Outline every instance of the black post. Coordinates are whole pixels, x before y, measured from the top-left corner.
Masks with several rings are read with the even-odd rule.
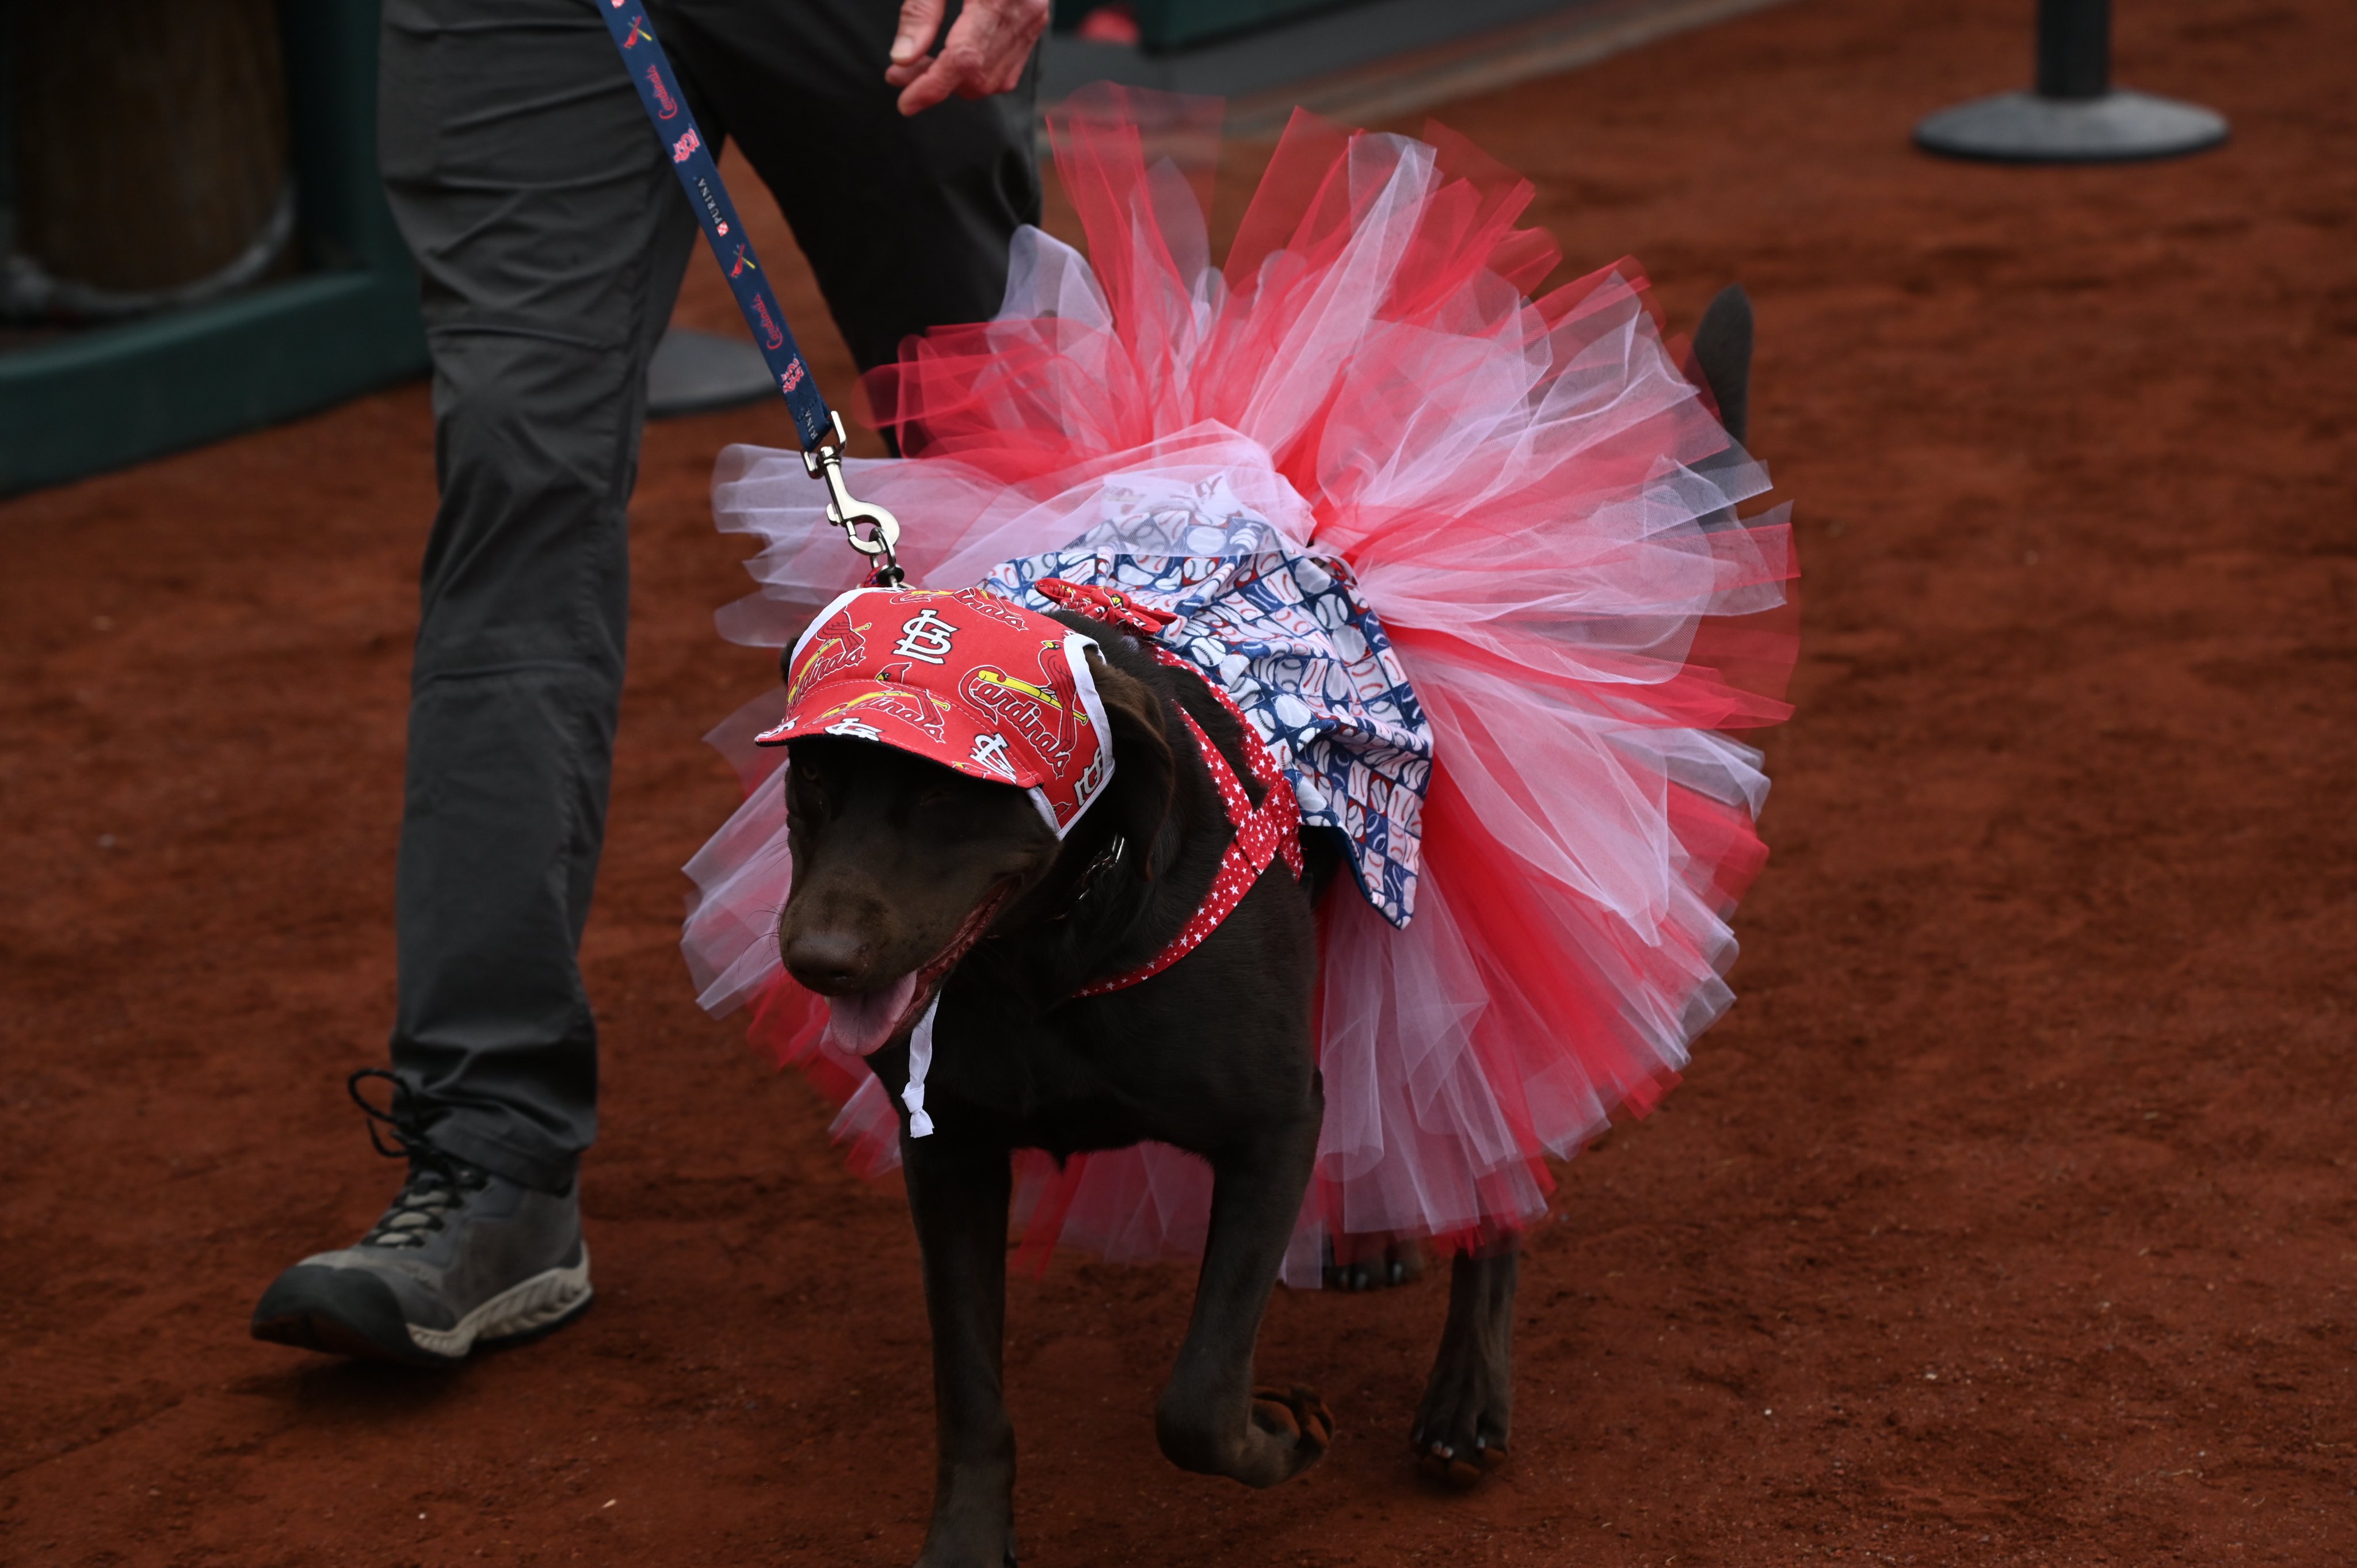
[[[2038,0],[2035,91],[2007,93],[1957,106],[1925,118],[1916,128],[1914,141],[1925,150],[1956,157],[2012,162],[2101,162],[2153,158],[2199,151],[2224,141],[2228,131],[2223,117],[2200,107],[2113,87],[2110,68],[2111,0]]]
[[[2097,100],[2110,92],[2110,0],[2039,0],[2036,91],[2040,97],[2063,100]]]

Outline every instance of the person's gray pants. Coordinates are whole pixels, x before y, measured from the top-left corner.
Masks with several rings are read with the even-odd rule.
[[[576,961],[600,851],[624,656],[628,596],[627,504],[635,477],[646,371],[698,232],[592,0],[385,0],[381,84],[381,157],[393,212],[420,267],[432,360],[440,503],[424,563],[397,886],[399,992],[392,1061],[438,1147],[525,1185],[562,1191],[596,1132],[597,1028]],[[650,10],[709,138],[733,134],[777,195],[862,368],[893,359],[902,338],[936,324],[987,318],[997,307],[1012,232],[1039,216],[1030,90],[900,118],[882,78],[897,16],[896,0],[671,0]]]

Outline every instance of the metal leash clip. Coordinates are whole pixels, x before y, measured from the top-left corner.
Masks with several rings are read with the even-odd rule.
[[[840,413],[829,410],[834,438],[802,454],[809,476],[824,481],[829,493],[825,514],[830,522],[842,528],[850,545],[876,562],[870,581],[877,585],[896,586],[904,579],[894,552],[901,527],[888,509],[855,499],[847,490],[842,471],[842,453],[847,438]],[[869,530],[864,536],[861,530],[863,524]]]

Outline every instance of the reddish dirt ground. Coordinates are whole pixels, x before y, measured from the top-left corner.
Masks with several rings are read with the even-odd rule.
[[[1266,1495],[1174,1472],[1154,1450],[1149,1409],[1187,1309],[1189,1271],[1058,1262],[1014,1288],[1008,1359],[1028,1564],[2345,1563],[2357,1556],[2357,1204],[2352,1204],[2357,535],[2345,490],[2357,358],[2357,13],[2341,0],[2142,0],[2119,16],[2122,78],[2226,111],[2233,144],[2183,164],[2046,172],[1945,165],[1907,148],[1917,113],[2026,77],[2027,5],[1804,0],[1584,70],[1452,106],[1444,118],[1533,177],[1574,266],[1639,254],[1678,325],[1738,276],[1760,308],[1754,440],[1798,505],[1807,588],[1797,719],[1772,737],[1771,864],[1742,913],[1741,1000],[1663,1111],[1570,1165],[1525,1272],[1515,1458],[1470,1498],[1417,1485],[1402,1441],[1444,1305],[1434,1285],[1365,1297],[1279,1293],[1261,1348],[1266,1376],[1322,1385],[1342,1429],[1323,1466]],[[276,1268],[358,1233],[392,1188],[341,1093],[345,1071],[380,1059],[393,985],[388,920],[414,565],[432,504],[428,405],[413,385],[300,424],[1,506],[0,900],[0,1557],[16,1563],[907,1563],[921,1540],[932,1431],[914,1250],[897,1193],[843,1173],[814,1096],[695,1011],[674,945],[683,861],[736,799],[700,732],[773,679],[765,656],[719,643],[707,618],[744,584],[704,497],[722,442],[789,438],[769,407],[651,429],[635,513],[638,602],[610,845],[586,961],[608,1034],[607,1133],[585,1177],[601,1299],[577,1327],[447,1377],[345,1364],[249,1341],[245,1315]],[[720,326],[728,302],[703,263],[682,314]],[[1234,148],[1222,187],[1230,219],[1265,149]]]

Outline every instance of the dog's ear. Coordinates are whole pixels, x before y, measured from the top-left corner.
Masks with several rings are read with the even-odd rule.
[[[1112,812],[1116,832],[1140,851],[1136,863],[1141,881],[1153,878],[1154,846],[1170,809],[1175,789],[1176,769],[1159,695],[1145,683],[1105,660],[1092,648],[1085,653],[1109,723],[1115,774],[1102,805]]]

